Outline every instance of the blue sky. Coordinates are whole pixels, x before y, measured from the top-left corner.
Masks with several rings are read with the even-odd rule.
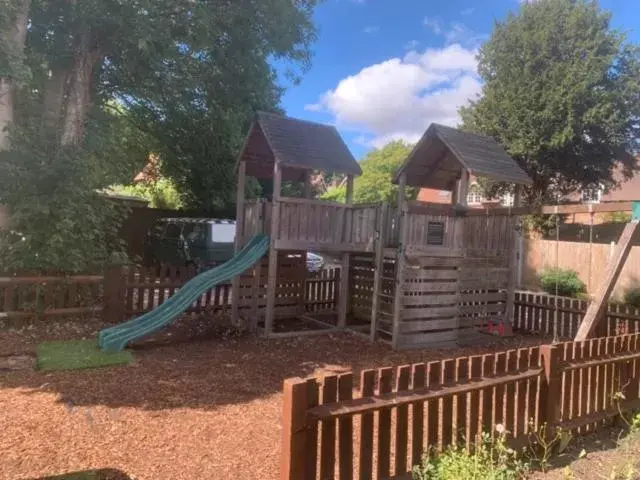
[[[327,0],[316,9],[314,19],[319,29],[319,38],[313,46],[314,55],[311,68],[297,86],[288,85],[282,103],[287,114],[294,117],[335,124],[356,157],[360,158],[371,148],[382,146],[389,140],[400,138],[411,142],[416,141],[431,121],[453,125],[457,122],[456,109],[480,92],[481,84],[475,72],[475,52],[482,41],[488,37],[494,23],[519,7],[518,0]],[[612,25],[627,32],[632,41],[640,44],[640,0],[600,0],[601,6],[613,13]]]

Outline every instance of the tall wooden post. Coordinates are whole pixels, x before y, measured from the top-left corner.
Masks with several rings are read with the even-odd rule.
[[[514,228],[513,231],[513,238],[511,244],[511,250],[509,253],[509,279],[507,295],[506,316],[503,323],[508,323],[513,324],[515,307],[515,295],[516,285],[518,281],[519,273],[519,264],[521,252],[519,251],[521,243],[521,232]],[[517,208],[520,204],[520,186],[516,185],[514,193],[514,197],[513,206]],[[510,215],[509,219],[511,223],[512,227],[515,227],[514,217]]]
[[[303,197],[309,199],[312,197],[312,186],[311,181],[312,171],[310,170],[305,170],[304,173],[303,193]]]
[[[339,300],[338,309],[338,327],[342,328],[346,327],[346,323],[349,306],[349,302],[350,258],[350,253],[342,253]],[[347,178],[345,204],[349,207],[353,205],[353,193],[354,179],[353,175],[348,175]],[[350,242],[351,236],[351,231],[353,220],[350,210],[345,211],[344,240],[346,243]]]
[[[396,257],[396,264],[395,285],[393,314],[392,335],[392,349],[397,350],[399,346],[400,336],[401,313],[403,309],[404,283],[405,257],[405,245],[408,227],[408,213],[406,199],[406,173],[403,172],[400,176],[399,180],[397,201],[398,215],[398,243]]]
[[[379,298],[384,268],[384,248],[386,227],[388,219],[389,204],[384,201],[378,211],[376,230],[376,235],[374,269],[374,280],[372,296],[372,304],[370,330],[370,340],[375,342],[377,334],[377,324],[380,298]]]
[[[461,177],[457,183],[454,196],[452,196],[452,201],[459,206],[466,208],[468,204],[467,200],[469,184],[469,172],[463,169],[461,173]],[[465,230],[464,225],[466,216],[461,216],[456,219],[455,224],[456,224],[454,238],[454,248],[462,248],[463,246]]]
[[[277,283],[277,267],[278,253],[275,247],[275,242],[278,236],[279,224],[280,217],[279,213],[280,209],[281,179],[282,172],[280,163],[276,160],[274,163],[273,180],[272,210],[271,217],[271,231],[267,279],[267,297],[265,323],[265,335],[268,336],[272,333],[275,314],[276,293]]]
[[[236,229],[234,243],[235,252],[238,252],[244,243],[245,192],[246,170],[246,161],[240,161],[238,165],[238,173],[236,197]],[[232,279],[232,323],[238,326],[240,322],[239,313],[239,306],[240,276],[237,276]]]

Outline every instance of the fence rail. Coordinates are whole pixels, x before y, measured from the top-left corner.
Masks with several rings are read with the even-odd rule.
[[[515,295],[514,327],[522,332],[532,333],[553,334],[556,323],[559,338],[573,338],[586,312],[588,305],[588,301],[566,297],[558,297],[548,294],[523,291],[518,291]],[[640,332],[640,309],[632,306],[610,303],[605,316],[597,325],[594,335],[598,337],[603,337]]]
[[[359,386],[354,395],[354,372],[309,379],[287,379],[284,386],[281,480],[290,480],[338,478],[367,480],[400,477],[404,478],[425,452],[442,449],[454,443],[469,449],[477,442],[482,432],[495,432],[499,423],[509,432],[514,443],[526,442],[544,425],[574,429],[581,433],[593,430],[612,417],[640,405],[640,334],[634,334],[500,352],[361,372]]]
[[[32,276],[30,277],[0,277],[0,318],[47,318],[56,316],[73,315],[80,316],[94,314],[100,311],[103,299],[103,276]]]

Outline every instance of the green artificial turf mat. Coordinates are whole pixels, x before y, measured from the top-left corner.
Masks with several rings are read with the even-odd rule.
[[[130,351],[115,352],[103,352],[99,347],[96,339],[84,340],[58,341],[42,343],[37,346],[37,367],[41,370],[65,370],[95,368],[99,367],[123,364],[129,364],[134,359]]]

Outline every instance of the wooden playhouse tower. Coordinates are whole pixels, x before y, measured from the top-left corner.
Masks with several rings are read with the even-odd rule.
[[[504,325],[512,316],[515,281],[516,218],[510,208],[471,209],[465,204],[470,177],[484,177],[516,185],[531,182],[527,176],[493,139],[432,124],[393,179],[400,187],[396,206],[383,204],[353,205],[353,179],[362,171],[334,127],[260,112],[254,121],[238,159],[237,223],[236,248],[240,247],[254,234],[267,234],[270,238],[269,256],[233,283],[233,317],[269,337],[318,334],[349,328],[372,339],[388,341],[395,349],[450,345],[472,340],[487,324]],[[335,287],[336,302],[325,311],[311,314],[305,308],[306,253],[310,251],[327,254],[340,264],[340,275]],[[311,199],[312,178],[318,171],[345,175],[346,203],[338,203]],[[454,191],[452,205],[406,201],[405,189],[410,186]],[[245,194],[249,176],[263,181],[264,198],[248,200]]]

